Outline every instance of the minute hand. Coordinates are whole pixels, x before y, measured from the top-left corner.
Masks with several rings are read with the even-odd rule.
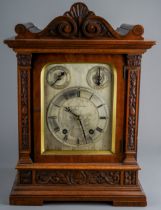
[[[82,129],[83,133],[86,143],[87,144],[86,136],[85,133],[82,122],[79,117],[78,120]]]
[[[85,133],[82,122],[79,115],[75,114],[70,108],[71,107],[65,107],[65,111],[69,112],[70,113],[75,116],[78,121],[79,121],[81,128],[83,132],[84,137],[87,144],[87,142]]]

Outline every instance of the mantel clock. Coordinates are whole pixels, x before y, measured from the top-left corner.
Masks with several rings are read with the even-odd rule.
[[[115,30],[107,21],[88,9],[84,3],[75,3],[67,12],[51,21],[42,31],[31,23],[16,25],[15,30],[17,35],[13,38],[3,41],[17,53],[18,77],[18,118],[19,140],[19,159],[16,167],[17,171],[16,179],[10,195],[10,204],[19,205],[40,205],[48,201],[106,201],[119,206],[146,206],[146,198],[138,179],[138,172],[140,168],[137,162],[138,107],[141,64],[141,57],[143,53],[154,45],[154,41],[144,40],[143,36],[144,28],[140,25],[133,25],[123,24]]]

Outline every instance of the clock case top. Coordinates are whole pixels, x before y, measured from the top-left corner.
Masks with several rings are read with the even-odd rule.
[[[17,53],[18,73],[18,116],[19,138],[19,160],[17,166],[18,174],[16,182],[10,197],[10,203],[15,204],[26,204],[41,203],[45,200],[82,200],[112,200],[115,205],[146,205],[146,199],[138,181],[137,174],[140,169],[137,163],[137,144],[138,122],[139,89],[140,83],[141,55],[153,46],[156,42],[143,39],[144,28],[140,25],[133,25],[123,24],[115,30],[106,20],[101,17],[95,15],[94,12],[88,10],[87,6],[82,3],[75,3],[64,15],[54,18],[42,31],[31,23],[23,24],[19,24],[15,26],[16,36],[5,40],[4,42]],[[40,138],[40,72],[42,68],[46,63],[53,62],[89,62],[112,63],[116,66],[118,79],[117,80],[117,99],[116,150],[115,155],[75,156],[69,155],[67,160],[66,156],[44,157],[40,154],[40,141],[35,140]],[[81,196],[74,196],[67,191],[67,195],[63,192],[61,198],[53,193],[52,197],[46,194],[42,190],[39,195],[35,194],[32,199],[23,194],[24,185],[35,186],[32,190],[37,190],[37,184],[41,184],[41,180],[36,179],[36,174],[44,170],[48,179],[56,169],[56,173],[66,173],[66,170],[73,170],[72,175],[76,177],[78,172],[84,174],[88,170],[102,170],[113,174],[114,172],[118,173],[119,183],[111,183],[117,186],[116,189],[112,188],[108,189],[108,196],[104,190],[98,191],[98,195],[91,194],[93,190],[86,196],[83,190]],[[78,179],[70,183],[80,184]],[[128,190],[129,186],[136,192],[133,193]],[[29,194],[33,195],[33,191],[29,189]],[[100,198],[96,199],[97,195]]]
[[[42,31],[31,23],[16,25],[15,30],[17,34],[14,38],[3,41],[17,53],[18,71],[18,87],[19,129],[19,163],[30,163],[34,160],[41,162],[65,162],[66,156],[58,156],[53,158],[49,156],[44,158],[40,153],[40,138],[40,122],[40,106],[40,76],[41,70],[45,64],[49,63],[80,62],[84,62],[113,63],[117,70],[117,106],[116,117],[117,121],[116,126],[116,153],[110,159],[108,155],[101,156],[98,155],[94,158],[87,155],[85,159],[81,156],[77,158],[75,157],[71,158],[71,162],[119,162],[136,163],[137,142],[138,112],[139,89],[141,61],[141,55],[148,49],[152,47],[155,43],[154,41],[145,41],[143,37],[144,28],[140,25],[133,25],[123,24],[115,30],[112,27],[106,20],[101,17],[95,15],[95,13],[89,10],[85,4],[81,3],[76,3],[71,6],[70,11],[65,12],[63,16],[55,17]]]
[[[76,3],[71,6],[69,11],[65,12],[63,16],[55,17],[42,31],[31,23],[21,24],[16,25],[15,32],[18,34],[13,38],[3,41],[17,53],[18,69],[18,88],[19,128],[19,163],[31,163],[33,159],[37,162],[64,162],[67,156],[43,157],[40,151],[40,103],[40,77],[41,69],[48,63],[80,62],[95,63],[93,62],[104,63],[113,63],[117,70],[117,97],[116,112],[117,116],[116,133],[116,153],[112,156],[106,155],[98,156],[94,159],[87,155],[85,159],[80,156],[71,158],[71,162],[121,162],[136,163],[137,141],[138,113],[139,86],[140,80],[141,56],[146,50],[152,47],[156,43],[153,41],[145,41],[143,37],[144,28],[140,25],[133,25],[123,24],[115,30],[106,20],[101,17],[95,15],[95,13],[89,10],[85,4],[81,3]]]

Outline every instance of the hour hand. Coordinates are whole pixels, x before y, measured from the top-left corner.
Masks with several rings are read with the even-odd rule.
[[[70,107],[64,107],[65,111],[70,113],[76,117],[77,118],[79,118],[79,115],[75,114],[71,109]]]
[[[71,112],[71,111],[70,107],[64,107],[64,110],[67,112]]]

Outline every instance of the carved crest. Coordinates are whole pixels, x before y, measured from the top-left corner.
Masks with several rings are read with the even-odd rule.
[[[94,12],[90,11],[87,6],[83,3],[78,2],[72,5],[69,11],[65,12],[63,16],[57,17],[46,26],[42,31],[35,26],[31,23],[24,24],[20,24],[16,25],[15,30],[17,34],[16,39],[39,39],[44,38],[42,39],[53,38],[51,39],[58,38],[79,39],[84,38],[93,39],[91,38],[116,39],[133,39],[137,40],[139,39],[143,39],[142,35],[144,31],[143,27],[140,25],[133,25],[135,26],[125,24],[121,25],[117,30],[114,30],[112,26],[104,19],[102,17],[96,16]]]

